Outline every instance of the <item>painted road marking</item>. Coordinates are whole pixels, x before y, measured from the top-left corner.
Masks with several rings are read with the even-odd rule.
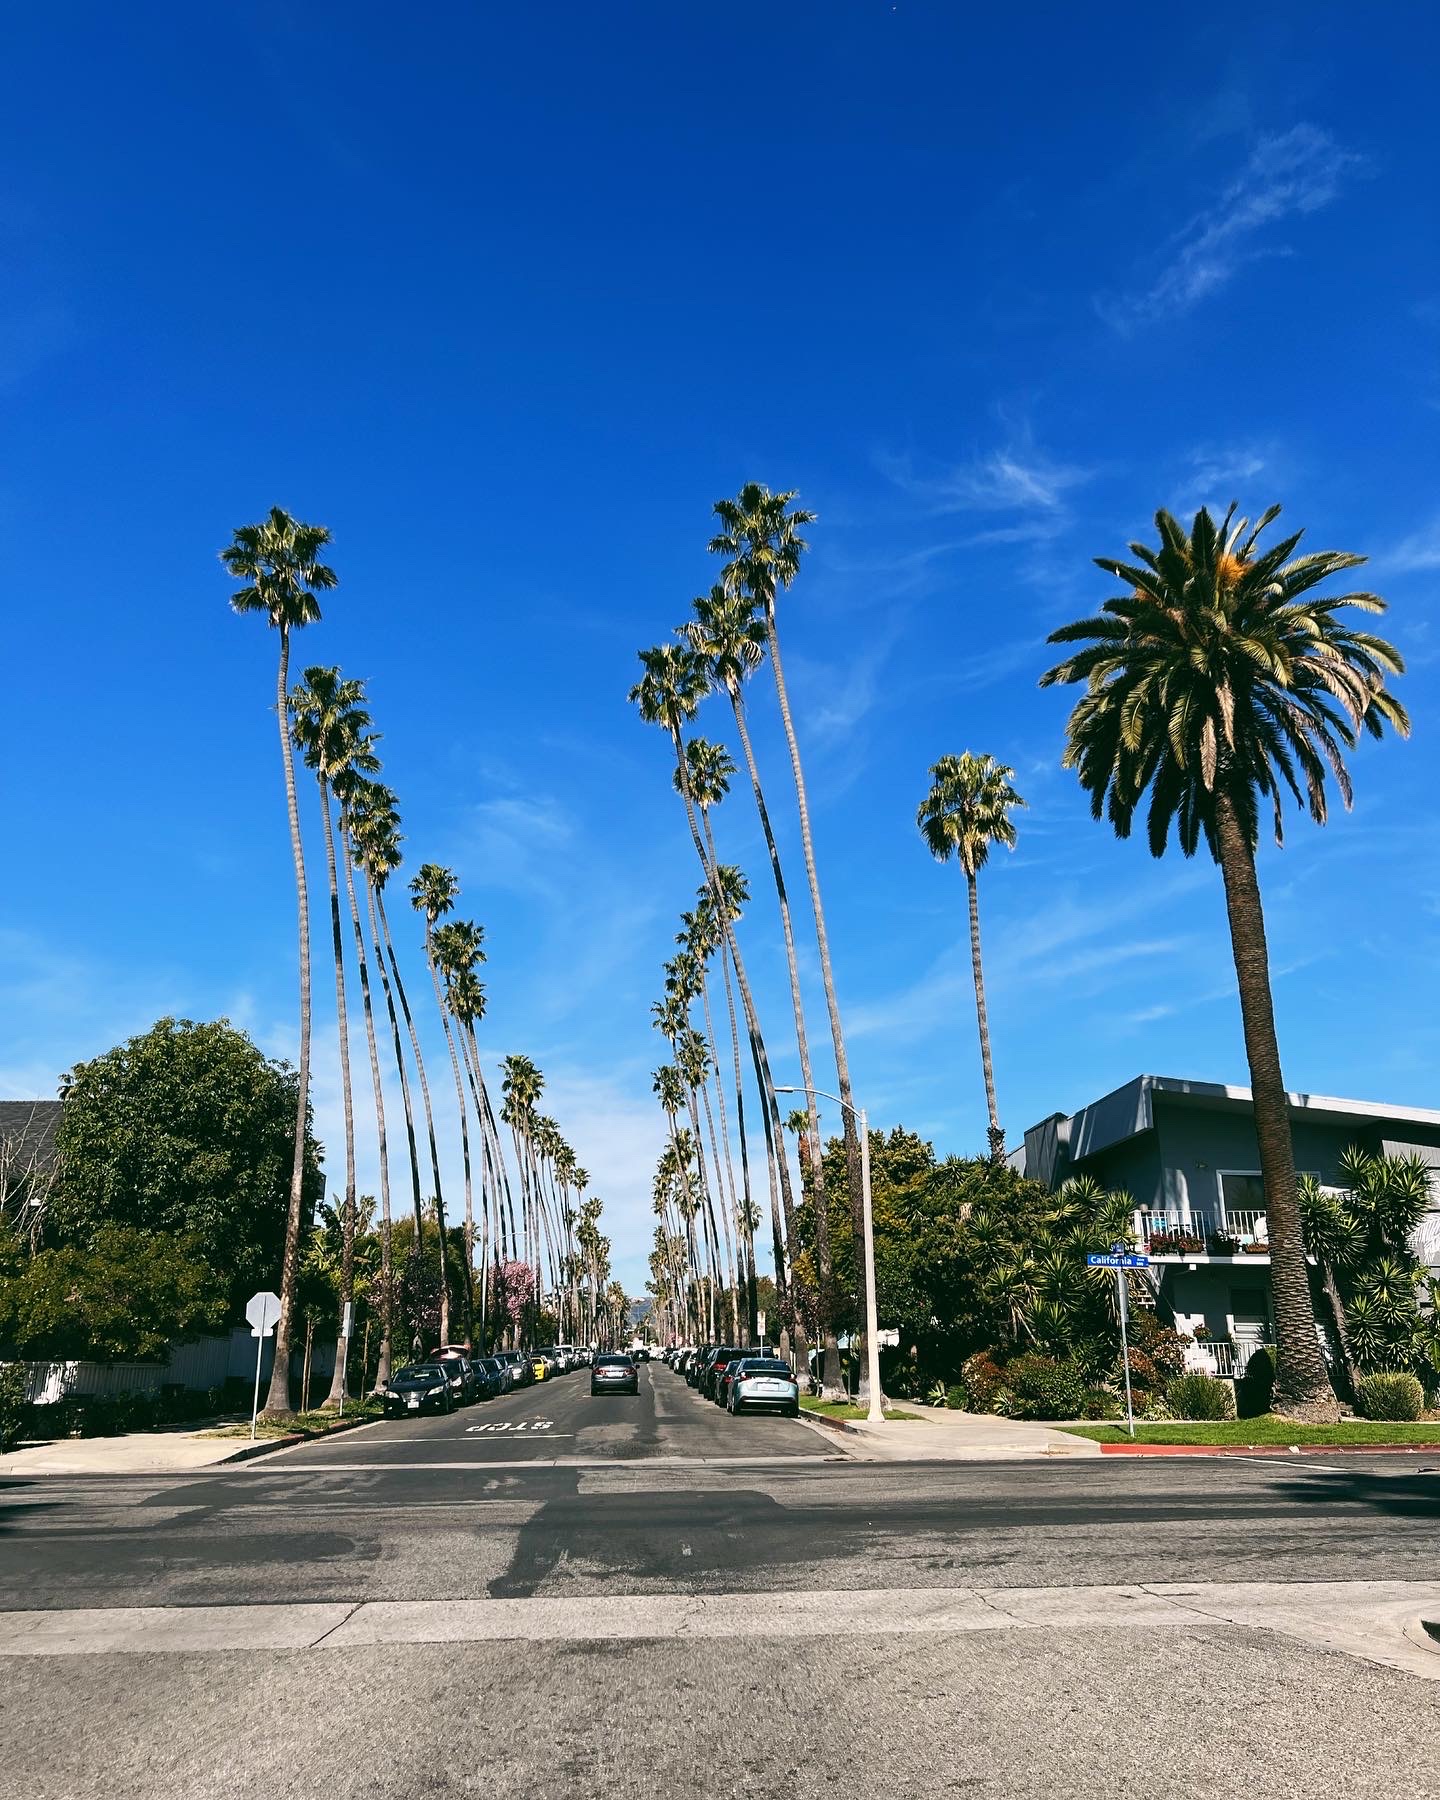
[[[492,1421],[466,1427],[467,1433],[522,1433],[527,1431],[550,1432],[554,1421],[547,1419],[515,1422],[507,1421]],[[556,1435],[571,1435],[566,1432]]]

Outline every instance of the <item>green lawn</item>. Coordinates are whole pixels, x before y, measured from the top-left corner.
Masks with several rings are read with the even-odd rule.
[[[1136,1423],[1136,1443],[1214,1446],[1290,1446],[1428,1444],[1440,1445],[1440,1419],[1411,1423],[1351,1420],[1332,1425],[1307,1425],[1266,1414],[1261,1417],[1213,1422]],[[1059,1428],[1104,1443],[1130,1441],[1125,1427],[1107,1423]]]
[[[334,1411],[313,1411],[306,1413],[297,1413],[287,1421],[276,1423],[260,1420],[257,1426],[257,1437],[270,1439],[298,1435],[313,1437],[323,1435],[335,1429],[342,1422]],[[367,1421],[383,1417],[383,1408],[377,1401],[347,1401],[343,1423],[348,1425],[358,1420]],[[250,1438],[249,1420],[199,1433],[203,1437]]]
[[[801,1407],[805,1411],[843,1420],[866,1420],[869,1412],[866,1408],[843,1402],[826,1402],[806,1396],[801,1398]],[[885,1420],[916,1420],[918,1415],[900,1410],[885,1409]]]

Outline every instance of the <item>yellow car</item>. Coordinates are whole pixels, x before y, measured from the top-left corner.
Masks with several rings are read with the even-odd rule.
[[[532,1368],[534,1377],[537,1382],[546,1380],[553,1372],[554,1366],[550,1358],[543,1353],[535,1353],[532,1358]]]

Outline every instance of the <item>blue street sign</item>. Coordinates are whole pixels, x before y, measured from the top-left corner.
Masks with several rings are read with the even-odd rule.
[[[1087,1255],[1087,1264],[1092,1267],[1116,1268],[1116,1269],[1149,1267],[1150,1263],[1149,1257],[1143,1254],[1133,1253],[1092,1253]]]

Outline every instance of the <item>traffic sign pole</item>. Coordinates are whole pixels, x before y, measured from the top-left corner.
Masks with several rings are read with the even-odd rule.
[[[263,1290],[252,1296],[246,1307],[246,1316],[257,1342],[256,1372],[252,1408],[251,1441],[257,1437],[258,1401],[264,1338],[268,1336],[278,1320],[280,1308],[279,1297],[269,1291]]]
[[[1135,1433],[1131,1379],[1128,1357],[1128,1301],[1125,1270],[1117,1267],[1116,1274],[1119,1303],[1119,1313],[1125,1386],[1127,1419],[1129,1435],[1134,1441]]]

